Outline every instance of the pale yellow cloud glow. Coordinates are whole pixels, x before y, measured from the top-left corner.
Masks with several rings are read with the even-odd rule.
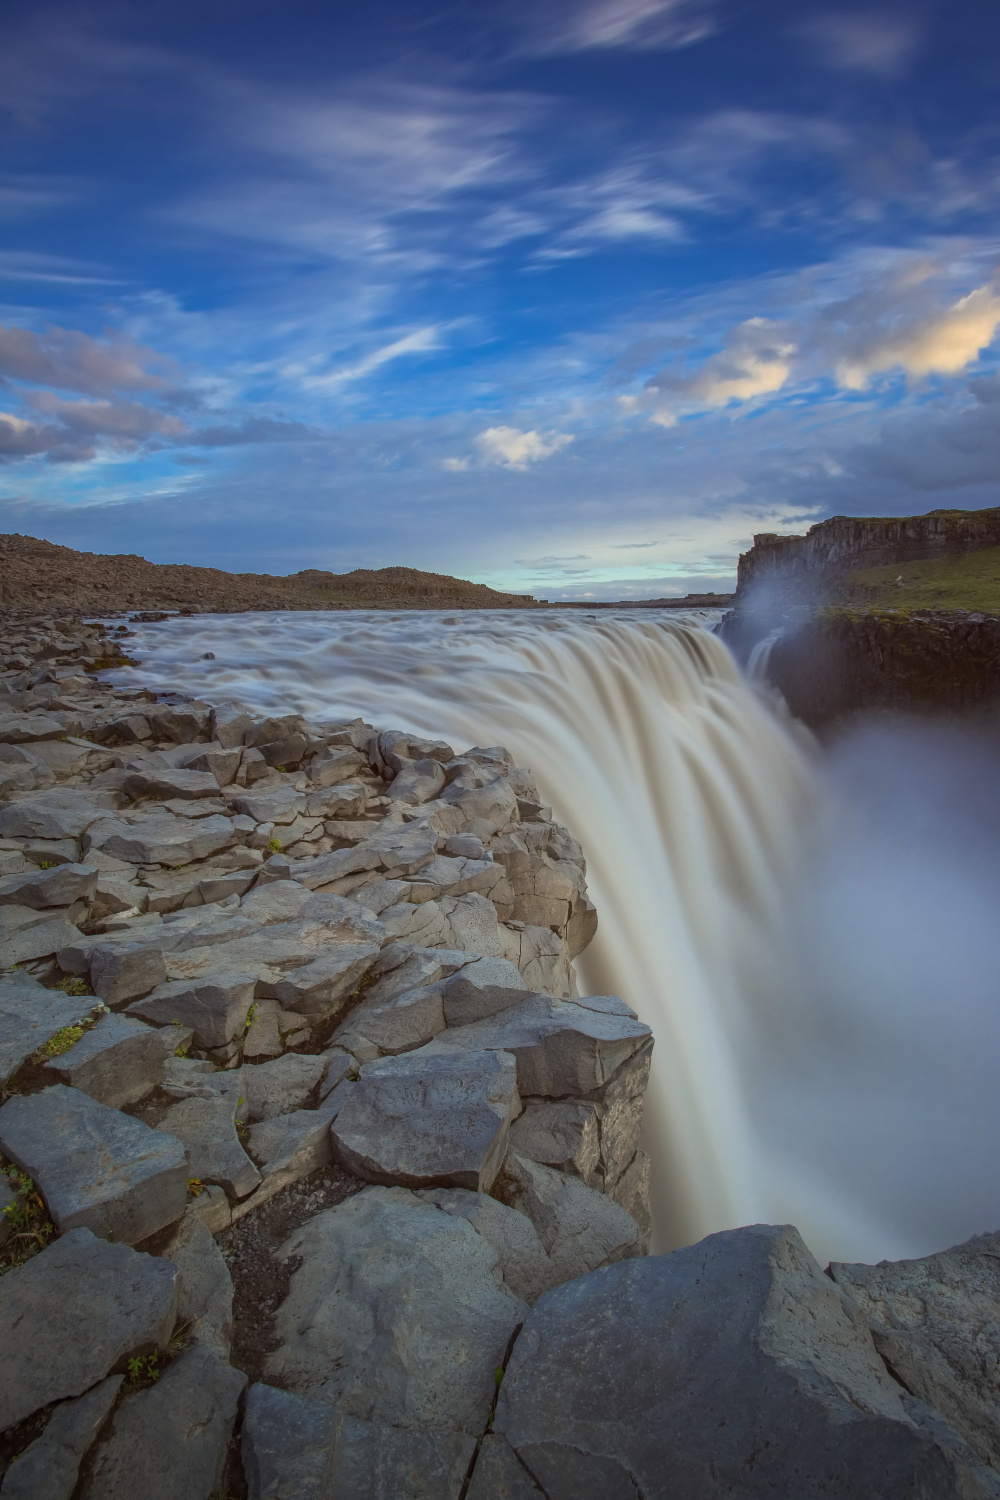
[[[839,362],[835,370],[840,384],[854,390],[864,389],[876,374],[898,368],[914,378],[935,374],[955,374],[973,362],[992,341],[1000,324],[1000,298],[992,286],[987,284],[976,289],[942,312],[928,318],[921,325],[876,344],[863,355]]]
[[[475,443],[484,459],[510,468],[524,470],[531,463],[547,458],[573,441],[572,435],[552,431],[543,434],[535,430],[524,431],[511,426],[495,426],[487,429],[476,437]]]

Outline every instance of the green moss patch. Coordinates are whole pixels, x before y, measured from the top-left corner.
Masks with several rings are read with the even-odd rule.
[[[1000,550],[1000,546],[936,558],[855,570],[846,574],[837,590],[838,602],[848,607],[869,610],[896,610],[907,613],[913,610],[964,610],[991,613],[1000,613]]]

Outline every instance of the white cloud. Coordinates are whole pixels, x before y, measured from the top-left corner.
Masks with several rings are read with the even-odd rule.
[[[304,376],[300,383],[304,389],[315,391],[334,389],[358,379],[403,356],[431,351],[442,347],[439,326],[433,325],[418,330],[393,341],[377,349],[354,364],[319,376]]]
[[[888,76],[898,73],[910,59],[918,42],[917,30],[911,18],[895,14],[854,13],[819,15],[794,29],[814,44],[817,58],[827,66]]]
[[[442,467],[449,472],[466,472],[470,467],[470,461],[468,457],[461,457],[454,456],[446,457],[442,462]]]
[[[573,436],[553,431],[544,434],[534,430],[525,431],[511,426],[496,426],[487,429],[475,438],[476,445],[485,460],[513,469],[525,470],[530,464],[549,457],[572,442]]]
[[[707,360],[694,374],[682,377],[665,374],[654,378],[647,389],[661,394],[651,419],[659,425],[667,427],[675,425],[679,409],[707,409],[723,407],[734,401],[743,402],[780,391],[791,375],[796,347],[785,328],[762,317],[754,317],[740,324],[727,335],[724,349]]]
[[[1000,297],[991,285],[987,284],[974,290],[937,315],[931,314],[923,322],[874,341],[863,355],[838,362],[836,373],[840,383],[849,389],[863,390],[876,374],[897,368],[914,378],[935,374],[953,374],[965,370],[992,341],[1000,324]]]
[[[587,0],[583,3],[541,5],[534,0],[529,28],[528,50],[538,53],[552,53],[614,48],[651,49],[684,47],[708,35],[714,28],[712,0]]]

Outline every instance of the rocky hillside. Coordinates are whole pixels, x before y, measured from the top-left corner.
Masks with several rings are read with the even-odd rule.
[[[42,609],[96,614],[135,610],[188,610],[194,612],[241,612],[250,610],[531,608],[536,602],[528,596],[501,594],[481,584],[407,568],[359,569],[342,575],[311,569],[287,576],[229,573],[216,569],[174,564],[155,564],[135,555],[104,555],[81,552],[30,537],[13,534],[0,536],[0,605],[7,613],[36,614]]]
[[[648,1160],[638,1143],[652,1043],[649,1030],[617,996],[576,997],[572,962],[596,930],[582,852],[501,746],[466,750],[357,722],[315,722],[101,686],[125,635],[50,617],[6,629],[0,695],[0,1495],[6,1500],[576,1500],[596,1497],[1000,1500],[1000,1235],[919,1261],[821,1268],[790,1226],[731,1230],[669,1255],[649,1257]]]

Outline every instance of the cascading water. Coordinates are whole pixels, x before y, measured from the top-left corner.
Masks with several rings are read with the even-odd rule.
[[[795,1221],[818,1253],[851,1259],[924,1252],[982,1227],[977,1189],[959,1197],[942,1226],[913,1215],[905,1190],[884,1214],[885,1182],[863,1171],[874,1145],[861,1129],[847,1146],[847,1182],[830,1144],[829,1121],[845,1140],[845,1092],[866,1119],[865,1083],[852,1076],[853,1054],[844,1041],[844,995],[820,993],[812,966],[820,954],[827,975],[840,938],[819,901],[802,900],[830,878],[831,795],[818,774],[816,748],[779,705],[748,683],[703,618],[647,613],[272,614],[182,619],[138,629],[142,668],[119,679],[247,703],[260,710],[352,717],[448,739],[457,746],[503,743],[534,773],[543,797],[583,845],[600,922],[597,938],[576,963],[581,993],[619,992],[652,1027],[656,1040],[646,1115],[658,1247],[669,1248],[718,1229],[762,1219]],[[857,991],[860,980],[845,964],[840,983]],[[867,1019],[852,1015],[852,1036],[864,1034]],[[906,1181],[920,1177],[904,1151]]]

